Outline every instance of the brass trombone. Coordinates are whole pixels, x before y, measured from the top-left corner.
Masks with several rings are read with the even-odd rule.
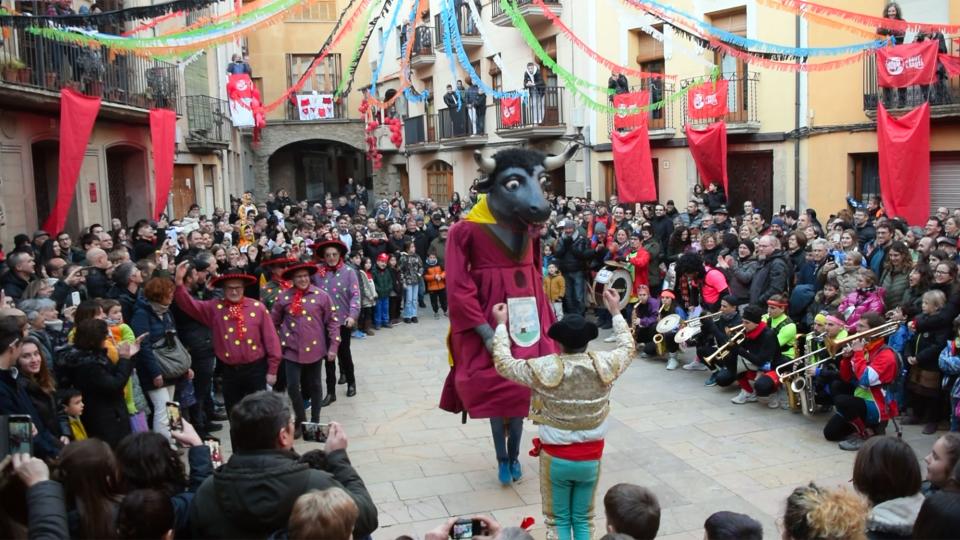
[[[830,360],[846,345],[860,339],[871,340],[895,334],[900,325],[900,321],[891,321],[861,333],[854,334],[836,341],[821,348],[810,352],[789,362],[777,367],[776,371],[779,378],[784,384],[789,380],[792,388],[797,392],[801,392],[806,382],[803,378],[797,376],[809,369],[816,367]],[[805,366],[801,363],[801,368],[791,369],[807,358],[823,353],[827,352],[828,357]],[[796,376],[797,380],[793,380]]]

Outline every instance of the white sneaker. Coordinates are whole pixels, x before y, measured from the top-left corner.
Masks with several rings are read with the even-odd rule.
[[[703,371],[708,370],[708,366],[697,360],[695,360],[682,366],[682,369],[692,371]]]
[[[674,357],[670,356],[667,363],[666,368],[668,370],[676,370],[680,365],[679,361]]]
[[[611,335],[607,337],[602,340],[606,343],[613,343],[617,341],[617,338],[615,334],[611,334]]]
[[[733,404],[744,404],[748,402],[757,402],[758,399],[756,394],[752,392],[749,393],[741,389],[738,395],[730,399]]]
[[[780,403],[778,398],[774,396],[771,396],[768,401],[767,403],[767,407],[771,409],[776,409],[780,408]]]

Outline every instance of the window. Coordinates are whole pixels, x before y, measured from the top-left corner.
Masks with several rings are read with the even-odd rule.
[[[426,167],[427,185],[427,196],[440,205],[444,206],[448,204],[453,190],[453,167],[448,163],[441,161],[434,161]]]
[[[263,77],[252,77],[251,80],[254,86],[260,94],[260,98],[261,102],[265,102],[265,96],[263,86]]]
[[[297,11],[292,18],[293,21],[309,22],[326,21],[336,21],[338,13],[335,0],[320,0],[307,4]]]
[[[301,91],[303,93],[315,91],[321,93],[333,93],[340,82],[340,54],[331,54],[318,64],[311,77],[307,79]],[[300,77],[309,67],[314,58],[314,54],[290,54],[288,58],[289,85],[296,83]]]
[[[854,198],[864,203],[868,201],[871,196],[880,195],[879,167],[878,153],[867,153],[865,154],[854,154],[850,155],[853,174],[853,185],[852,194]]]
[[[741,59],[723,54],[720,50],[715,55],[715,63],[721,67],[722,76],[729,81],[728,92],[728,113],[727,120],[733,122],[745,122],[748,118],[748,105],[750,101],[748,81],[749,73],[747,64]],[[731,10],[710,14],[709,19],[712,25],[735,35],[746,37],[747,33],[747,15],[745,6]]]
[[[494,60],[494,55],[488,58],[490,67],[488,72],[491,77],[491,87],[498,91],[502,91],[502,75],[501,71],[498,66]]]

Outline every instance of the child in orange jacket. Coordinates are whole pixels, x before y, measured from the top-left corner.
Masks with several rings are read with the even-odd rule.
[[[429,253],[425,265],[424,280],[426,284],[426,288],[429,293],[430,297],[431,306],[433,310],[435,319],[440,319],[439,311],[441,307],[446,317],[448,308],[445,281],[445,272],[443,268],[440,264],[435,253]]]

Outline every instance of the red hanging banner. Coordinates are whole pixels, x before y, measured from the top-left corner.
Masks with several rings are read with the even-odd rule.
[[[518,96],[513,98],[502,98],[500,101],[500,109],[501,123],[502,127],[514,127],[520,125],[521,121],[521,100]]]
[[[86,148],[101,104],[100,98],[84,96],[70,89],[63,89],[61,93],[60,129],[58,179],[58,189],[55,207],[42,225],[42,229],[55,236],[65,228],[67,216],[72,205]]]
[[[879,102],[877,119],[878,133],[879,167],[881,194],[884,207],[888,215],[903,217],[910,225],[919,225],[925,223],[929,216],[930,208],[930,106],[927,102],[899,118],[890,116],[883,105]]]
[[[954,77],[960,75],[960,57],[943,54],[938,54],[938,60],[943,65],[949,77]]]
[[[877,54],[878,85],[883,88],[903,88],[915,85],[927,85],[935,82],[938,50],[937,42],[932,40],[917,43],[913,43],[878,49]]]
[[[687,97],[687,104],[688,116],[693,119],[709,119],[722,117],[727,114],[728,90],[728,81],[721,79],[714,82],[706,82],[695,86],[689,90]]]
[[[647,109],[640,110],[633,114],[627,113],[630,109],[649,106],[650,93],[647,91],[640,91],[615,95],[613,99],[613,103],[617,111],[614,117],[614,129],[632,129],[646,126],[649,112]]]
[[[618,197],[621,203],[632,203],[656,201],[657,197],[656,185],[652,163],[648,133],[646,125],[626,133],[622,133],[614,131],[611,135]]]
[[[155,182],[156,197],[153,215],[153,219],[157,220],[162,212],[166,209],[173,178],[173,166],[175,146],[176,118],[176,113],[168,109],[151,109],[149,114]]]
[[[701,182],[705,187],[711,184],[718,184],[728,195],[727,162],[727,134],[725,122],[717,122],[700,129],[695,129],[688,123],[685,128],[689,147],[699,173]]]

